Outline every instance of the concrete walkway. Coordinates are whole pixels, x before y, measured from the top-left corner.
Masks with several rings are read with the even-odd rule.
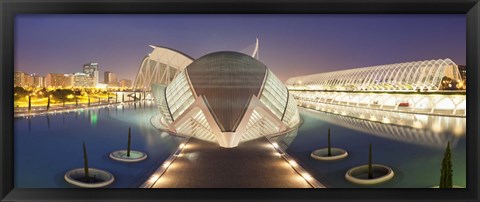
[[[241,143],[238,147],[229,149],[218,146],[218,144],[191,138],[190,140],[178,157],[154,185],[153,188],[312,188],[275,150],[268,141],[264,138]]]

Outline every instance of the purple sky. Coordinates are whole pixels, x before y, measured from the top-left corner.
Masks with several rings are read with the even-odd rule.
[[[49,73],[72,73],[82,71],[82,65],[91,61],[98,62],[102,82],[104,71],[111,71],[117,74],[119,79],[134,79],[142,59],[152,50],[148,45],[152,44],[170,47],[186,53],[195,58],[212,52],[225,50],[240,51],[251,54],[256,36],[260,42],[260,60],[265,64],[283,81],[290,77],[308,74],[376,65],[432,59],[449,58],[458,64],[466,64],[466,15],[46,15],[42,15],[17,15],[15,27],[15,69],[29,73],[36,73],[43,76]]]

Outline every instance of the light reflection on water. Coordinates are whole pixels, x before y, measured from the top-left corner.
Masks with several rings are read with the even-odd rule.
[[[454,183],[466,187],[466,119],[463,118],[396,113],[364,109],[344,112],[345,107],[336,109],[331,108],[331,112],[337,111],[337,113],[330,113],[300,108],[300,113],[304,122],[300,128],[276,139],[284,149],[321,182],[331,187],[360,187],[347,182],[344,178],[345,172],[352,167],[367,163],[368,145],[372,144],[374,152],[374,163],[379,163],[391,166],[397,174],[391,182],[371,187],[415,187],[424,188],[437,185],[441,162],[447,142],[451,142],[453,157]],[[332,162],[324,162],[315,160],[310,157],[310,153],[316,149],[326,147],[327,133],[328,128],[332,128],[332,143],[334,147],[339,147],[347,150],[350,155],[344,160]]]
[[[127,103],[120,108],[116,106],[104,107],[98,107],[66,113],[42,115],[26,118],[15,118],[14,123],[15,187],[20,188],[69,188],[73,187],[65,182],[63,176],[67,170],[83,166],[82,142],[86,142],[89,161],[89,166],[107,170],[114,174],[115,182],[108,187],[115,188],[137,187],[174,151],[182,139],[176,136],[160,135],[164,133],[151,126],[149,119],[157,113],[154,103],[146,101],[139,104]],[[107,156],[110,152],[126,148],[128,131],[131,126],[132,138],[132,149],[143,151],[149,155],[145,161],[133,164],[120,163],[112,160]]]

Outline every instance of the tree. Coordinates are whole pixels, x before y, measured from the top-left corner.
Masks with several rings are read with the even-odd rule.
[[[48,100],[47,101],[47,112],[49,110],[50,106],[51,99],[50,96],[47,96]]]
[[[31,110],[31,95],[28,95],[28,111],[30,114]]]
[[[73,95],[74,92],[72,90],[68,89],[58,89],[54,91],[53,94],[52,94],[55,99],[62,101],[63,105],[64,108],[65,106],[65,100],[66,102],[69,98],[68,97],[69,95]]]
[[[442,162],[441,172],[440,183],[439,188],[451,188],[453,187],[452,180],[453,171],[452,168],[451,155],[450,142],[448,142],[447,147],[444,153],[444,156]]]
[[[30,93],[31,92],[26,90],[22,87],[14,87],[14,99],[17,100],[21,98],[25,98],[26,95],[27,97]]]

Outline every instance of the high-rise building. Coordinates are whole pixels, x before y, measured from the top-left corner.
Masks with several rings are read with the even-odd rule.
[[[33,78],[33,85],[34,87],[38,87],[40,88],[45,87],[45,77],[41,76],[36,76],[36,74]]]
[[[118,83],[118,87],[125,88],[131,88],[132,86],[132,81],[127,79],[121,79]]]
[[[76,87],[94,87],[94,78],[90,77],[88,74],[82,73],[78,72],[80,73],[75,73],[73,76],[73,86]]]
[[[97,85],[99,81],[98,63],[93,62],[89,62],[91,63],[85,64],[83,66],[83,73],[88,74],[93,80],[94,86],[96,86]]]
[[[24,85],[29,87],[33,87],[34,85],[34,75],[36,74],[25,74],[25,80],[24,84],[25,83]]]
[[[25,85],[25,76],[26,74],[24,72],[16,71],[14,73],[14,86],[17,87],[24,87]]]
[[[74,83],[74,76],[71,74],[56,74],[49,73],[46,77],[46,86],[49,87],[72,87]]]
[[[105,71],[104,76],[104,82],[109,85],[114,84],[116,85],[118,83],[116,74],[112,72],[108,71]]]

